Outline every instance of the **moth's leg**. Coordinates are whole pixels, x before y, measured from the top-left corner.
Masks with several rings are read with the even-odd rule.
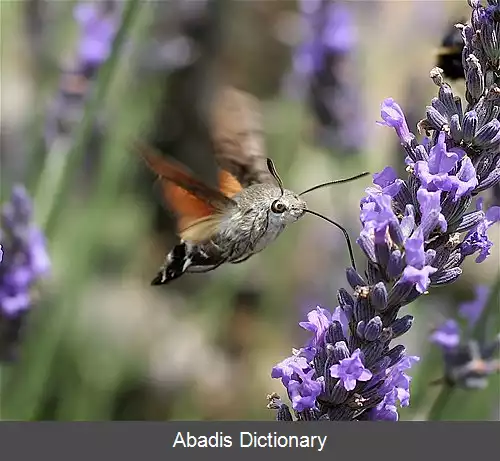
[[[223,264],[227,262],[227,259],[223,259],[218,263],[214,265],[206,267],[200,266],[191,266],[188,270],[187,272],[192,273],[204,273],[212,271],[216,269],[222,265]]]
[[[211,271],[217,268],[226,262],[227,258],[222,257],[220,253],[220,247],[211,241],[208,246],[198,246],[192,257],[191,264],[187,271],[191,273],[203,273]]]
[[[219,267],[228,261],[228,257],[222,257],[220,253],[220,247],[211,240],[208,250],[211,254],[203,250],[203,248],[199,248],[195,258],[193,258],[193,262],[191,266],[188,271],[194,273],[203,273],[212,271]],[[230,248],[229,255],[234,251],[234,245]],[[216,251],[214,254],[214,249]]]
[[[245,257],[232,261],[231,260],[231,264],[238,264],[244,262],[253,256],[254,254],[252,253]]]

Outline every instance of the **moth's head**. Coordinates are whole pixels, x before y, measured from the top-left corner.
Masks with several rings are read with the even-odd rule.
[[[307,206],[305,201],[292,191],[284,189],[282,181],[277,172],[274,164],[271,159],[267,159],[267,166],[269,171],[276,181],[278,185],[279,195],[272,194],[270,205],[270,211],[273,221],[277,221],[283,224],[288,224],[296,221],[306,213]]]
[[[284,189],[282,194],[272,200],[270,207],[270,212],[272,216],[284,224],[288,224],[296,221],[306,213],[307,205],[305,201],[292,191]]]

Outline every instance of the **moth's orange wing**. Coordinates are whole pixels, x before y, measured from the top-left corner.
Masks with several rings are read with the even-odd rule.
[[[198,220],[209,216],[216,213],[216,209],[208,203],[197,197],[181,187],[170,181],[161,178],[162,191],[164,199],[168,207],[177,216],[177,227],[179,232],[185,229]]]
[[[220,170],[219,175],[219,188],[220,192],[226,196],[231,198],[242,190],[242,186],[235,176],[234,176],[225,170]]]
[[[206,202],[219,211],[236,204],[231,199],[216,189],[210,187],[197,179],[181,165],[180,165],[172,159],[168,159],[155,153],[154,149],[149,146],[137,142],[136,147],[139,152],[150,169],[160,177],[162,181],[166,180],[175,184],[201,200]]]
[[[220,190],[214,189],[195,178],[185,168],[174,161],[159,155],[149,146],[136,142],[136,147],[150,169],[158,175],[162,188],[164,200],[168,208],[177,216],[177,229],[180,237],[186,240],[197,242],[203,241],[209,238],[216,232],[221,219],[225,212],[236,204],[230,197]],[[224,180],[219,184],[223,184],[225,190],[236,192],[238,182],[234,178],[224,175]]]

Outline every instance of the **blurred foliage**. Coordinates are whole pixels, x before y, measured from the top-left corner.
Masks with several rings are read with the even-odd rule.
[[[427,74],[433,64],[432,50],[447,24],[465,11],[464,2],[351,2],[360,30],[358,69],[370,133],[362,154],[350,157],[316,147],[311,136],[313,119],[307,106],[280,91],[284,74],[289,70],[296,6],[294,1],[245,2],[215,1],[199,17],[173,2],[123,1],[123,19],[109,59],[100,70],[80,121],[71,133],[72,142],[48,150],[43,141],[47,102],[57,94],[62,63],[79,38],[72,14],[73,2],[2,2],[2,69],[1,193],[5,199],[13,182],[25,182],[35,198],[37,221],[46,229],[53,266],[53,276],[43,284],[24,330],[19,361],[1,366],[1,418],[23,420],[60,420],[273,419],[264,399],[269,392],[283,393],[279,382],[270,379],[271,368],[307,337],[296,324],[316,303],[334,309],[337,289],[346,285],[344,274],[347,252],[337,231],[309,217],[288,229],[278,241],[243,265],[223,267],[207,275],[190,275],[167,287],[151,287],[149,283],[175,239],[172,222],[160,203],[151,178],[130,150],[132,140],[145,137],[210,181],[213,167],[199,103],[219,80],[256,94],[262,99],[267,147],[288,187],[297,190],[364,170],[378,171],[386,165],[403,166],[403,154],[395,145],[393,133],[376,126],[381,99],[392,96],[419,119],[435,90]],[[403,420],[424,419],[442,389],[430,383],[440,377],[442,366],[439,355],[426,340],[433,325],[455,312],[459,301],[470,298],[475,283],[490,284],[498,263],[498,253],[480,266],[466,265],[460,282],[431,293],[406,308],[417,319],[410,333],[402,339],[411,354],[423,357],[412,371],[412,405],[401,412]],[[361,181],[310,195],[310,206],[342,222],[353,236],[359,231],[357,208],[367,182]],[[485,391],[453,391],[440,419],[498,419],[499,382],[496,376]],[[158,45],[176,37],[188,38],[199,54],[182,65]],[[99,117],[103,117],[98,149],[88,143]],[[84,167],[86,157],[92,159],[90,168]],[[186,2],[204,7],[205,1]]]

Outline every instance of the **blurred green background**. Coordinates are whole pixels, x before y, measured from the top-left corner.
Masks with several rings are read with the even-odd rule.
[[[202,14],[188,13],[175,2],[122,1],[123,21],[110,58],[92,83],[83,116],[77,109],[69,133],[48,144],[44,137],[50,104],[61,87],[61,70],[74,56],[80,35],[73,14],[74,1],[1,1],[1,198],[6,200],[15,181],[26,184],[34,198],[37,223],[46,230],[53,271],[37,290],[37,300],[28,318],[17,362],[2,366],[1,419],[34,420],[201,420],[274,419],[274,414],[266,408],[266,393],[284,393],[279,381],[270,379],[271,368],[308,337],[296,324],[313,307],[336,308],[336,289],[347,286],[343,272],[349,258],[340,232],[311,216],[290,227],[273,245],[244,264],[224,267],[206,275],[188,275],[166,287],[151,287],[149,283],[175,240],[172,223],[155,190],[153,178],[129,148],[135,138],[152,140],[209,182],[212,162],[202,126],[193,121],[194,103],[219,83],[228,83],[257,96],[262,102],[267,148],[288,188],[300,191],[315,184],[368,170],[374,173],[389,165],[404,172],[404,155],[392,130],[375,125],[383,98],[392,97],[405,109],[412,130],[437,90],[428,76],[435,63],[433,53],[447,25],[470,14],[465,1],[346,1],[354,16],[358,40],[351,71],[359,83],[356,91],[362,102],[361,118],[366,122],[366,140],[359,155],[318,147],[313,135],[315,120],[307,104],[283,92],[283,81],[290,71],[293,46],[297,41],[297,4],[293,1],[219,1],[207,5],[197,0]],[[498,251],[480,266],[469,260],[458,283],[435,290],[404,309],[417,318],[411,331],[401,339],[410,354],[423,357],[410,373],[414,377],[411,406],[401,412],[403,420],[423,420],[441,387],[429,384],[443,375],[440,354],[427,341],[431,329],[456,310],[458,303],[472,298],[475,284],[492,284],[498,270]],[[365,179],[310,194],[308,206],[344,224],[354,239],[359,230],[358,203],[370,181]],[[457,392],[442,419],[499,419],[499,379],[495,376],[486,390]],[[186,36],[195,52],[182,66],[168,51],[184,49],[159,45]],[[355,249],[359,267],[364,263],[360,252]],[[496,245],[500,243],[499,235],[491,235]],[[462,81],[453,86],[461,94]]]

